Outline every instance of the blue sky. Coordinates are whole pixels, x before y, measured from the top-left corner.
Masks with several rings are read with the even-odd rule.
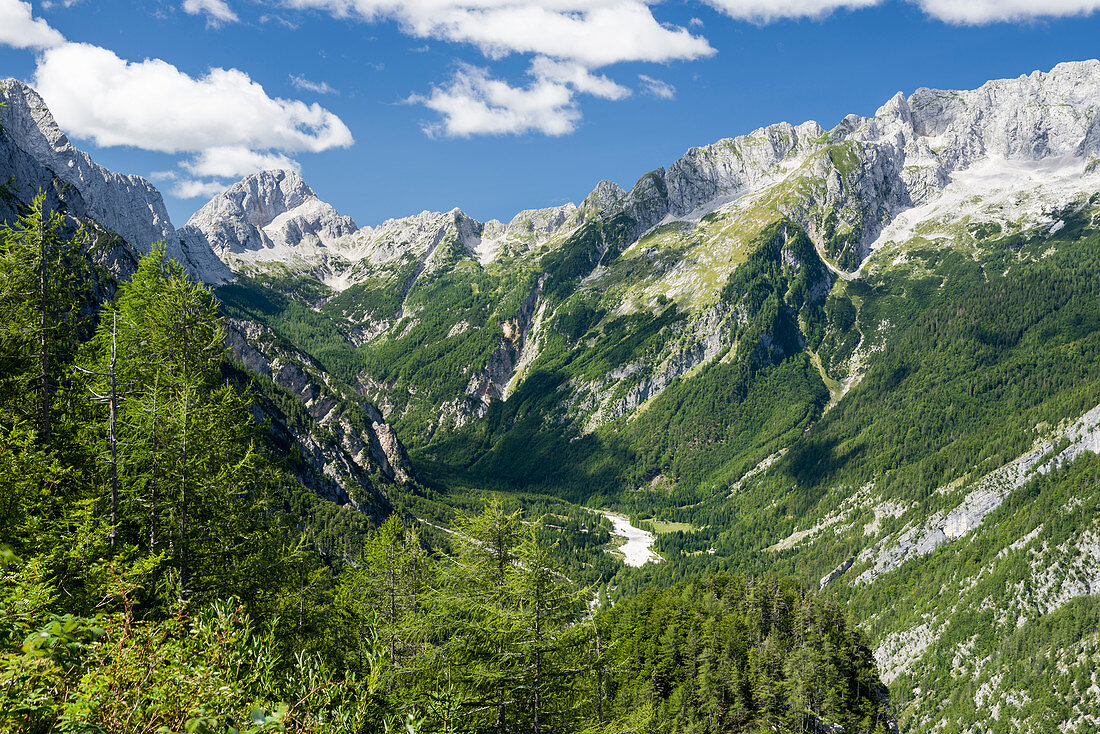
[[[0,1],[0,77],[17,77],[36,85],[73,141],[110,169],[150,177],[160,186],[177,227],[213,193],[256,167],[296,166],[321,197],[364,226],[422,211],[459,207],[475,217],[507,219],[521,209],[579,201],[604,177],[628,187],[644,172],[672,162],[689,147],[744,133],[773,122],[813,119],[830,128],[848,113],[871,114],[894,93],[919,87],[962,88],[1100,55],[1100,0],[719,0],[647,4],[642,0],[154,0],[55,0],[48,2]]]

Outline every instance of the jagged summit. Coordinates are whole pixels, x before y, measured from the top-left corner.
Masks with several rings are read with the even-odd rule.
[[[206,246],[237,271],[246,270],[258,263],[308,260],[313,263],[341,256],[341,250],[335,246],[340,238],[356,231],[355,222],[318,198],[296,171],[268,170],[252,174],[215,197],[191,217],[179,233],[182,240],[196,247]]]
[[[513,252],[536,246],[563,228],[580,221],[574,204],[520,212],[507,224],[494,220],[480,222],[456,207],[446,212],[423,211],[411,216],[386,220],[377,226],[357,228],[354,221],[318,198],[296,171],[270,170],[251,174],[208,202],[178,231],[183,241],[196,248],[207,247],[236,272],[260,272],[271,266],[312,275],[341,290],[354,283],[364,267],[383,266],[410,256],[428,265],[441,243],[447,242],[458,251],[487,263],[505,251]]]
[[[993,80],[971,91],[919,89],[907,98],[900,91],[869,118],[851,114],[828,132],[816,122],[773,124],[742,136],[691,149],[669,167],[646,174],[627,192],[611,182],[601,182],[583,203],[586,210],[600,209],[606,217],[625,213],[636,221],[635,237],[656,225],[673,221],[698,221],[702,216],[738,200],[749,201],[782,184],[821,182],[824,188],[810,200],[787,195],[774,198],[770,204],[805,227],[819,246],[828,249],[820,224],[810,220],[813,209],[822,205],[849,211],[857,240],[848,243],[849,254],[834,252],[848,270],[856,269],[886,225],[903,212],[932,201],[952,182],[954,176],[980,162],[1061,160],[1083,169],[1088,158],[1100,152],[1100,60],[1061,63],[1049,72],[1036,72],[1013,79]]]
[[[276,218],[301,206],[317,196],[296,171],[275,169],[256,172],[247,176],[210,201],[189,219],[188,225],[218,215],[244,220],[254,226],[262,228],[272,223]]]
[[[481,223],[456,209],[446,213],[426,212],[365,228],[337,243],[336,238],[349,234],[344,226],[333,226],[316,240],[338,251],[353,269],[357,262],[384,264],[407,255],[423,259],[447,233],[484,264],[504,254],[522,253],[591,219],[625,216],[634,222],[635,239],[656,225],[676,221],[697,221],[714,210],[758,197],[782,184],[797,189],[797,182],[822,182],[823,189],[810,199],[787,196],[771,202],[775,208],[807,229],[815,243],[848,272],[860,266],[887,225],[902,213],[936,199],[960,172],[987,161],[1040,161],[1059,157],[1083,161],[1100,150],[1100,60],[1062,63],[1049,71],[989,82],[970,92],[920,88],[907,97],[900,91],[869,118],[851,114],[829,131],[813,120],[797,125],[784,122],[688,151],[670,166],[649,172],[627,190],[610,181],[601,181],[581,204],[522,212],[506,225],[495,221]],[[188,224],[204,231],[220,228],[210,245],[236,269],[249,266],[244,261],[274,261],[282,256],[303,264],[317,262],[308,226],[302,228],[302,236],[272,237],[269,244],[245,225],[267,229],[266,217],[283,210],[261,206],[268,196],[290,208],[316,197],[296,174],[266,172],[245,179],[202,209]],[[824,206],[847,212],[851,236],[844,242],[829,242],[828,226],[813,220],[813,212]],[[315,215],[303,221],[336,222],[338,214],[317,202]],[[347,285],[349,275],[333,273],[329,280]]]
[[[14,78],[0,82],[0,135],[0,169],[14,176],[15,198],[17,202],[28,203],[38,189],[52,192],[72,215],[92,219],[120,236],[138,253],[148,252],[154,242],[163,241],[169,256],[179,260],[197,278],[216,283],[233,275],[207,248],[189,249],[177,236],[158,190],[143,177],[115,173],[93,162],[90,156],[74,147],[59,127],[44,101],[32,88]],[[69,186],[58,187],[59,182]]]

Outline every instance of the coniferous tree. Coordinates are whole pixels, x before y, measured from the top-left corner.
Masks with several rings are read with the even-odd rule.
[[[366,541],[357,562],[343,573],[336,590],[334,604],[342,634],[346,640],[344,658],[353,669],[367,652],[364,641],[368,635],[377,634],[386,655],[391,677],[404,678],[411,669],[411,661],[422,633],[418,628],[423,615],[427,578],[428,557],[421,544],[418,533],[395,514],[387,519]]]
[[[179,602],[194,594],[207,599],[222,580],[235,575],[248,586],[258,582],[249,566],[260,548],[253,547],[253,536],[263,533],[263,514],[257,511],[269,479],[254,448],[255,436],[247,401],[223,379],[222,368],[227,355],[218,307],[209,289],[190,280],[178,264],[165,258],[163,246],[158,244],[141,262],[133,278],[121,287],[115,307],[101,321],[91,346],[94,389],[115,406],[117,424],[112,435],[109,425],[103,437],[118,460],[107,465],[118,471],[118,513],[127,519],[120,533],[142,553],[163,554],[167,564],[159,577]]]
[[[55,398],[60,388],[65,370],[76,351],[82,291],[86,288],[87,265],[81,254],[88,241],[82,229],[67,238],[62,231],[64,220],[60,214],[46,211],[44,192],[39,192],[25,213],[16,222],[0,225],[0,402],[15,414],[32,421],[37,431],[37,440],[44,446],[54,446]]]
[[[518,702],[514,689],[515,642],[511,611],[515,602],[509,585],[509,575],[518,558],[518,546],[524,534],[519,512],[508,513],[498,499],[489,502],[481,514],[460,520],[454,539],[455,552],[442,569],[441,602],[436,611],[448,615],[450,640],[444,647],[451,647],[447,676],[458,684],[467,706],[475,715],[470,721],[479,721],[483,730],[507,731]]]
[[[564,729],[575,720],[582,659],[581,654],[588,629],[585,625],[574,626],[573,622],[584,607],[581,593],[555,567],[552,550],[538,535],[537,526],[531,526],[517,548],[515,563],[509,571],[509,593],[517,602],[511,612],[516,664],[516,671],[513,679],[526,730],[533,734]]]

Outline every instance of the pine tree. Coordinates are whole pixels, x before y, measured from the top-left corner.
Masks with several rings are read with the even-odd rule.
[[[392,679],[408,672],[411,658],[415,654],[421,633],[418,627],[424,602],[428,560],[417,533],[394,514],[384,522],[366,541],[355,565],[344,571],[336,590],[334,605],[347,641],[344,658],[354,667],[364,653],[363,642],[367,636],[377,634],[385,652]]]
[[[450,658],[455,664],[447,672],[459,685],[470,707],[479,714],[482,730],[509,731],[510,718],[518,703],[514,691],[515,641],[512,611],[516,605],[509,584],[509,577],[518,558],[518,547],[524,535],[519,512],[507,513],[499,500],[493,499],[480,515],[461,519],[454,537],[455,553],[444,569],[442,591],[445,595],[442,609],[453,615],[451,639],[455,654]]]
[[[554,567],[553,550],[539,538],[537,526],[529,528],[517,549],[516,560],[509,573],[510,596],[517,601],[511,613],[514,638],[516,669],[513,680],[516,690],[515,697],[521,702],[520,711],[531,734],[567,729],[575,714],[578,674],[582,671],[581,655],[587,630],[585,626],[572,627],[572,622],[584,605],[582,593]]]

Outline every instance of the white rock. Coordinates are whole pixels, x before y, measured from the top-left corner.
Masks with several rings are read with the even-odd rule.
[[[121,237],[139,253],[148,253],[155,242],[164,241],[168,256],[177,260],[196,278],[218,284],[233,275],[207,248],[189,246],[180,240],[169,218],[159,191],[144,178],[115,173],[93,162],[89,155],[75,148],[57,125],[45,102],[33,89],[13,78],[0,82],[0,99],[6,106],[0,108],[0,122],[7,134],[6,139],[63,182],[73,187],[84,201],[82,212]]]
[[[292,171],[272,170],[252,174],[215,197],[191,217],[179,232],[182,240],[194,249],[208,248],[235,271],[247,271],[262,263],[299,264],[307,269],[343,255],[343,251],[335,244],[339,239],[356,231],[355,223],[318,198],[297,173]]]

